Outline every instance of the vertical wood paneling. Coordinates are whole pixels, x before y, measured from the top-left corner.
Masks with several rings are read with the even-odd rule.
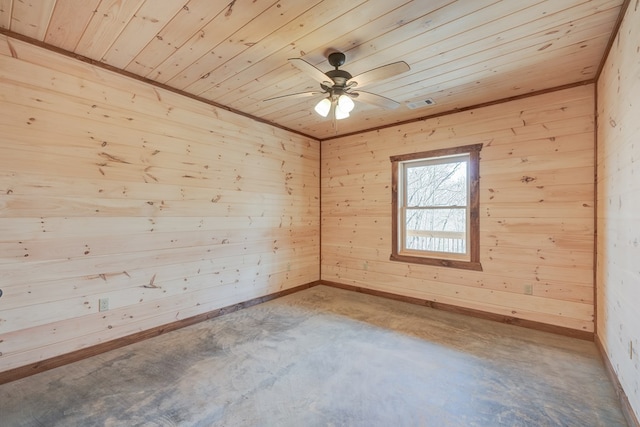
[[[0,289],[0,371],[17,367],[319,279],[319,143],[56,54],[19,41],[0,38]],[[109,298],[110,311],[98,312],[98,299]]]
[[[593,85],[576,88],[358,135],[322,142],[322,279],[591,332],[593,328],[594,138],[593,120]],[[391,246],[391,168],[389,156],[464,145],[483,142],[480,165],[480,258],[484,271],[480,272],[402,263],[389,261]]]
[[[630,3],[618,34],[598,82],[598,154],[598,183],[597,188],[598,204],[597,280],[597,334],[636,415],[640,419],[640,206],[640,70],[640,8],[637,1]]]

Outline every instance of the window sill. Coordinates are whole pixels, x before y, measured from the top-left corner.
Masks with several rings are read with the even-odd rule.
[[[451,268],[464,269],[469,270],[482,271],[482,267],[480,262],[474,262],[455,260],[451,260],[435,258],[420,257],[394,254],[391,254],[390,259],[391,261],[395,261],[409,263],[428,265]]]

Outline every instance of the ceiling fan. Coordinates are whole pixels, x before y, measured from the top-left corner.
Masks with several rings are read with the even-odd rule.
[[[339,69],[345,62],[346,58],[345,54],[340,52],[334,52],[328,55],[328,63],[335,68],[325,73],[301,58],[290,58],[289,62],[315,80],[320,83],[321,91],[312,91],[283,95],[263,100],[268,101],[286,98],[300,98],[324,94],[328,95],[316,104],[315,111],[323,117],[327,117],[330,113],[335,125],[335,121],[347,118],[355,106],[354,99],[373,105],[388,109],[395,109],[401,104],[389,98],[372,93],[358,90],[371,83],[392,77],[410,70],[409,65],[403,61],[396,62],[366,71],[353,77],[348,71]],[[353,91],[357,87],[358,91]]]

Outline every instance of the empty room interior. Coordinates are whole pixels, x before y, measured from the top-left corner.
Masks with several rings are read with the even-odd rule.
[[[639,426],[640,405],[640,0],[223,0],[0,0],[0,426],[405,426]]]

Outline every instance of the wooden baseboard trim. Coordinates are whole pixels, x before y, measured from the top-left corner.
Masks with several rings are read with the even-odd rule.
[[[0,373],[0,385],[68,364],[151,338],[207,320],[230,313],[255,305],[309,288],[318,285],[320,281],[315,281],[292,288],[270,294],[194,316],[133,334],[110,341],[95,345],[31,364],[5,371]]]
[[[367,294],[429,307],[440,310],[462,314],[469,316],[527,328],[590,341],[594,341],[594,334],[591,332],[582,331],[569,328],[546,324],[488,312],[456,306],[454,305],[431,301],[423,299],[395,294],[351,285],[328,281],[321,280],[319,284],[338,288]]]
[[[623,413],[629,427],[640,427],[640,423],[632,407],[624,390],[621,385],[617,375],[610,361],[599,336],[595,334],[595,344],[603,360],[607,374],[614,386],[615,391],[621,405]]]
[[[319,280],[222,308],[143,331],[110,341],[20,367],[0,372],[0,385],[68,364],[173,331],[188,326],[290,294],[319,285],[323,285],[429,307],[432,308],[523,327],[586,340],[594,340],[594,334],[562,327],[535,322],[497,314],[411,297],[329,281]],[[615,378],[616,390],[620,390],[626,402],[630,414],[635,418],[626,398],[612,369],[608,363],[608,372]],[[608,361],[600,343],[596,340],[604,360]],[[629,425],[640,427],[637,423]]]

